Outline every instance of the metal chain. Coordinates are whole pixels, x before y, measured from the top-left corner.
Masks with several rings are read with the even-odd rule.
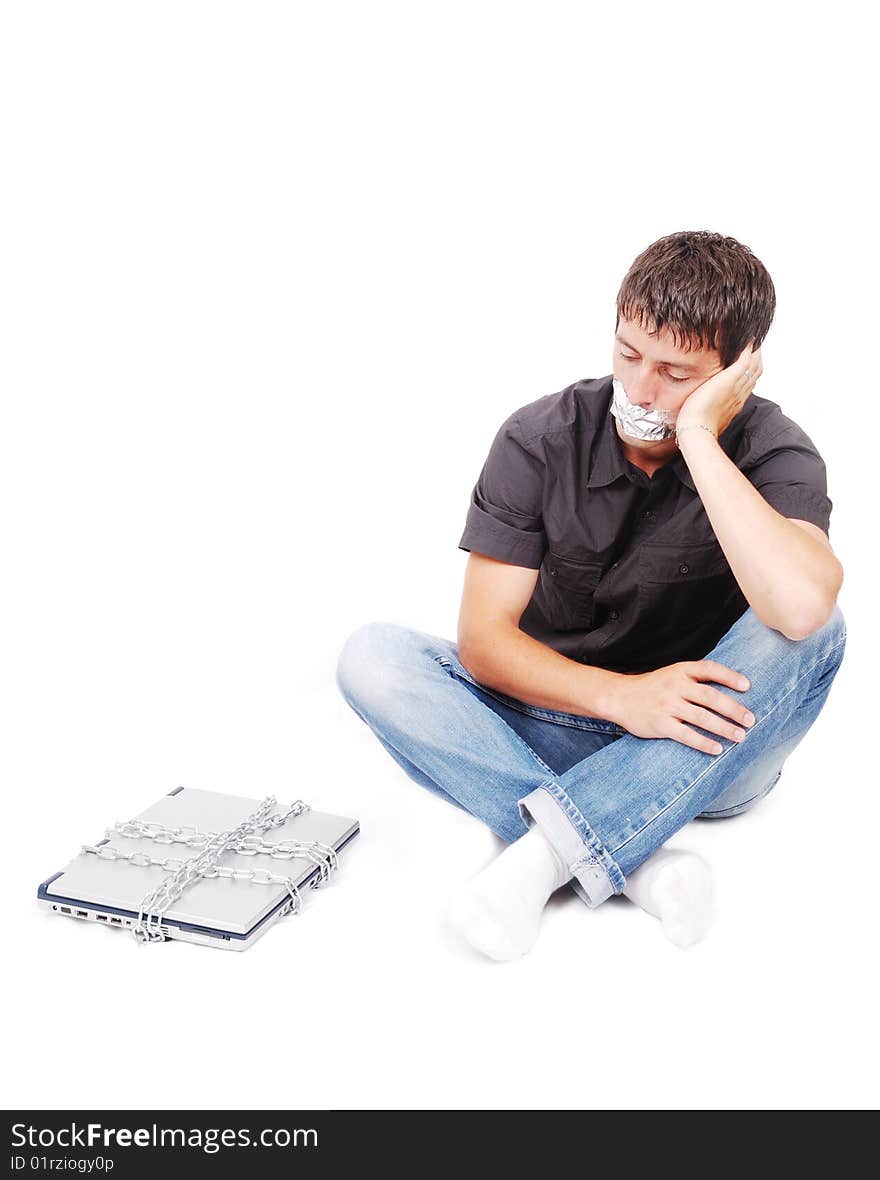
[[[184,862],[182,866],[160,882],[141,902],[136,923],[132,928],[135,938],[140,942],[163,941],[166,936],[161,924],[162,917],[167,910],[181,895],[184,888],[201,875],[203,870],[213,868],[228,845],[253,831],[255,827],[271,810],[275,803],[275,796],[267,796],[255,811],[235,828],[226,833],[216,834],[206,844],[198,855]]]
[[[338,867],[337,851],[330,846],[317,841],[310,842],[287,840],[275,844],[257,839],[254,847],[231,847],[227,850],[243,855],[254,855],[265,853],[276,859],[287,859],[298,857],[311,860],[323,870],[310,887],[315,888],[329,880],[330,872]],[[175,871],[187,863],[186,859],[170,857],[157,858],[138,851],[126,852],[109,844],[93,845],[83,844],[80,852],[94,854],[103,859],[125,861],[137,867],[148,867],[153,866]],[[266,870],[235,870],[223,871],[222,866],[219,872],[203,871],[202,876],[231,876],[243,880],[254,880],[257,873],[261,879],[259,883],[284,883],[291,879],[270,873]]]
[[[109,845],[83,845],[80,851],[94,854],[104,859],[124,861],[134,866],[141,867],[153,866],[176,871],[188,862],[174,857],[157,858],[138,851],[126,852]],[[282,884],[287,885],[293,896],[299,897],[298,891],[291,878],[272,873],[267,870],[258,870],[252,871],[219,865],[212,868],[203,869],[199,876],[207,878],[221,877],[254,882],[260,884]]]
[[[267,796],[254,813],[233,829],[225,833],[203,832],[187,826],[175,828],[133,820],[106,830],[107,837],[116,832],[130,838],[148,838],[158,843],[178,843],[203,849],[197,856],[187,859],[170,857],[156,858],[140,852],[124,852],[110,845],[83,845],[81,850],[110,860],[119,859],[138,866],[156,866],[172,871],[141,901],[137,921],[131,930],[139,942],[165,941],[168,928],[162,926],[162,917],[187,886],[199,877],[210,878],[219,877],[250,881],[260,884],[283,884],[288,888],[292,902],[291,912],[300,913],[302,906],[301,894],[292,879],[265,870],[247,871],[219,865],[218,860],[226,850],[249,856],[264,852],[279,860],[302,855],[319,865],[320,873],[310,887],[315,888],[327,881],[332,871],[338,868],[337,854],[333,848],[318,841],[285,840],[272,843],[255,834],[279,827],[290,818],[309,809],[300,799],[278,814],[269,814],[276,803],[275,796]]]
[[[295,857],[306,857],[320,868],[319,882],[329,881],[330,873],[338,868],[337,851],[331,846],[319,841],[297,841],[291,839],[273,842],[266,841],[257,835],[245,838],[229,850],[238,854],[247,856],[265,854],[274,859],[289,859]]]
[[[105,835],[120,834],[130,838],[147,837],[158,843],[171,843],[176,842],[198,848],[220,833],[204,832],[186,824],[173,829],[158,823],[147,822],[136,819],[117,824],[105,830]],[[261,821],[253,826],[255,831],[264,831],[280,826],[289,819],[310,810],[310,805],[298,799],[286,809]]]
[[[266,854],[276,859],[289,859],[300,855],[311,860],[320,868],[320,883],[327,882],[332,871],[338,868],[336,852],[332,847],[317,841],[286,840],[271,842],[256,835],[245,837],[236,844],[230,845],[228,850],[243,855]],[[118,824],[104,830],[107,838],[117,834],[130,838],[148,838],[159,844],[180,843],[190,847],[204,847],[217,833],[201,831],[190,826],[169,828],[161,824],[133,820]],[[299,800],[284,811],[271,816],[255,825],[255,831],[266,831],[280,826],[292,816],[298,815],[310,809],[309,805]],[[87,851],[92,846],[84,846]]]

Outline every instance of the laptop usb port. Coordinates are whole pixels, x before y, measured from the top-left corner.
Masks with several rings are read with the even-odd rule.
[[[76,913],[77,916],[84,918],[88,917],[88,913],[85,911],[77,910]]]
[[[111,923],[116,924],[122,924],[122,920],[120,918],[116,917],[111,917],[110,919]]]
[[[61,906],[60,908],[62,913],[67,914],[71,914],[71,907]]]
[[[103,914],[97,914],[96,916],[97,920],[106,922],[108,920],[108,916]]]

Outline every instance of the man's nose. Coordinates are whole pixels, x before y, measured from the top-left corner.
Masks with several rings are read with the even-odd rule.
[[[632,403],[644,409],[652,409],[656,400],[655,379],[651,374],[640,374],[631,380],[627,388],[627,395]]]

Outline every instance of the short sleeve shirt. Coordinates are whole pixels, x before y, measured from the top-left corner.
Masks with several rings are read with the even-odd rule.
[[[613,377],[581,380],[515,410],[499,428],[472,493],[459,548],[539,571],[535,589],[519,623],[521,630],[570,658],[617,672],[646,672],[678,661],[703,659],[748,607],[717,539],[680,451],[651,477],[624,456],[610,409]],[[784,516],[812,522],[828,533],[832,503],[827,494],[825,464],[809,436],[773,402],[753,394],[719,437],[721,448],[770,505]]]

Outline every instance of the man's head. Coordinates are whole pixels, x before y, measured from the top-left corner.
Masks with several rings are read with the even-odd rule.
[[[635,259],[622,283],[617,296],[613,372],[633,406],[677,414],[687,397],[713,374],[733,363],[749,342],[759,349],[769,329],[775,312],[775,291],[768,272],[750,250],[732,238],[705,231],[683,231],[658,239]],[[624,435],[627,444],[653,458],[674,452],[674,441],[646,442]]]

